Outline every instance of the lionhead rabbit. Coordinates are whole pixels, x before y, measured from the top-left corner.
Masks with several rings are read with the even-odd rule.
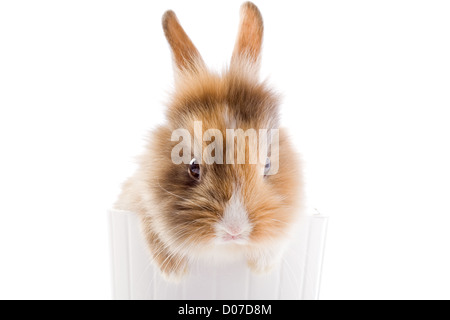
[[[167,107],[167,121],[151,133],[146,150],[139,160],[139,166],[135,174],[125,183],[115,208],[136,212],[140,215],[143,230],[154,261],[166,278],[179,281],[188,271],[190,263],[197,259],[215,260],[245,257],[251,270],[258,273],[269,271],[280,259],[291,229],[298,215],[302,203],[300,195],[302,187],[299,161],[284,131],[279,128],[278,96],[259,79],[259,64],[263,33],[263,21],[258,8],[248,1],[242,5],[239,31],[229,67],[220,74],[208,70],[199,53],[179,23],[174,12],[168,10],[164,15],[162,21],[164,32],[172,50],[175,72],[175,88]],[[249,132],[255,132],[273,143],[267,148],[259,147],[259,160],[252,162],[250,136]],[[243,140],[236,136],[229,139],[231,130],[244,132]],[[182,136],[173,133],[181,131],[193,138],[179,140]],[[180,156],[183,161],[174,161],[174,155]],[[239,161],[239,153],[244,154],[243,161]],[[227,138],[220,144],[220,136]]]

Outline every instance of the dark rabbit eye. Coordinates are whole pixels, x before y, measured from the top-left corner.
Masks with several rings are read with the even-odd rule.
[[[200,165],[199,165],[197,160],[195,159],[196,158],[192,159],[189,165],[189,167],[188,171],[190,175],[193,179],[198,180],[200,179]]]
[[[271,167],[271,163],[269,158],[267,158],[266,161],[264,169],[264,176],[267,176],[269,172]]]

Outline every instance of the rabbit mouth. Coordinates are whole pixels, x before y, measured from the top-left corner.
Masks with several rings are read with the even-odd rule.
[[[242,234],[234,235],[227,233],[223,235],[218,239],[221,244],[229,244],[244,245],[248,244],[248,236]]]
[[[249,226],[232,226],[222,223],[221,223],[216,226],[216,230],[215,235],[216,243],[222,245],[245,245],[249,244],[251,229]]]

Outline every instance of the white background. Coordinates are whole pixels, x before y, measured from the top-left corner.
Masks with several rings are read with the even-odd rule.
[[[321,294],[322,299],[367,299],[450,298],[450,3],[444,1],[255,1],[262,11],[266,27],[262,74],[284,95],[283,118],[304,158],[310,204],[330,217],[329,231]],[[171,56],[160,25],[161,14],[168,9],[175,10],[181,22],[208,64],[220,70],[229,60],[237,30],[240,1],[1,1],[0,6],[0,298],[110,298],[110,269],[106,211],[116,199],[122,181],[134,171],[133,157],[140,153],[148,130],[163,121],[164,103],[172,81]]]

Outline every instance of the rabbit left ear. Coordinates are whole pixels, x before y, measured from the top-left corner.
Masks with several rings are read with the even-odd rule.
[[[263,21],[262,16],[258,8],[252,2],[246,2],[241,6],[240,15],[240,23],[238,35],[232,57],[231,64],[235,61],[243,58],[248,60],[253,63],[258,63],[262,45],[263,33]]]
[[[193,71],[200,65],[204,66],[204,63],[199,52],[181,26],[174,12],[170,10],[163,15],[162,22],[164,32],[167,40],[172,50],[174,61],[174,67],[180,70],[189,70]]]

